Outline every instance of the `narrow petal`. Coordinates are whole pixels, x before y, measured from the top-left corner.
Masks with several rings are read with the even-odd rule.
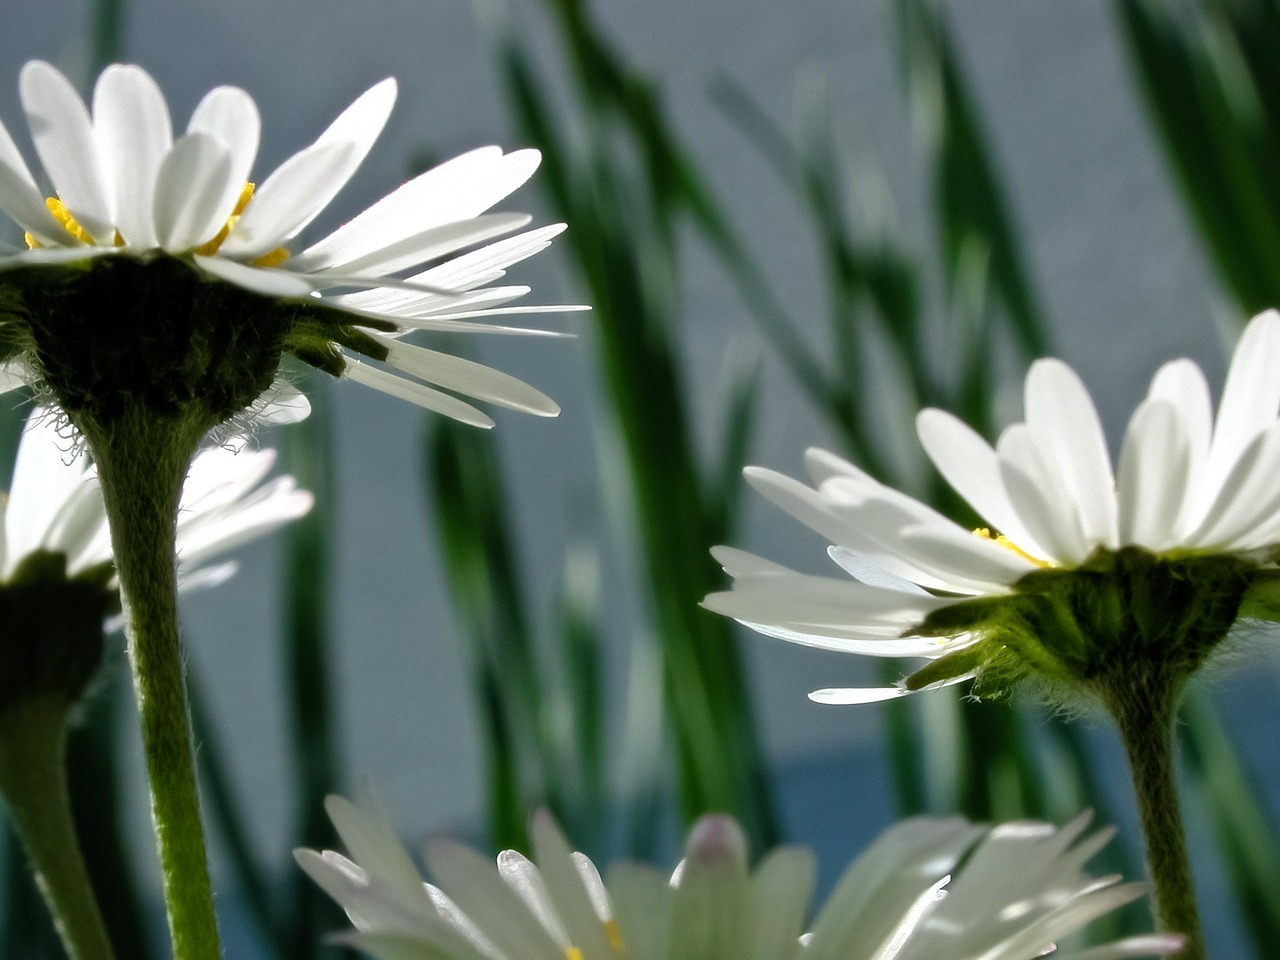
[[[152,77],[141,67],[115,64],[108,67],[101,74],[95,87],[93,108],[94,132],[106,174],[113,185],[116,204],[115,224],[125,242],[139,250],[157,246],[154,218],[154,204],[159,169],[173,142],[170,115],[162,92]]]
[[[1161,399],[1149,400],[1138,407],[1130,421],[1121,451],[1117,482],[1121,545],[1135,544],[1157,552],[1175,546],[1180,540],[1179,521],[1190,493],[1191,452],[1182,417],[1171,402]]]
[[[226,281],[265,296],[293,298],[309,296],[313,286],[303,278],[279,269],[259,268],[218,257],[194,255],[194,262],[204,270]]]
[[[157,176],[155,203],[155,224],[158,243],[165,250],[176,253],[186,252],[211,239],[220,229],[230,215],[242,187],[230,178],[230,154],[218,139],[208,134],[194,132],[179,139],[161,163]]]
[[[397,376],[347,357],[342,377],[361,383],[464,423],[483,428],[492,428],[494,421],[477,408],[445,393]]]
[[[544,809],[534,813],[531,823],[531,839],[537,864],[549,894],[574,946],[578,947],[585,956],[606,958],[614,954],[601,921],[573,856],[573,852],[554,820]]]
[[[1114,480],[1105,437],[1095,408],[1086,388],[1074,371],[1063,362],[1049,358],[1033,362],[1026,379],[1026,422],[1051,452],[1078,512],[1080,527],[1088,547],[1102,546],[1113,550],[1117,545],[1118,527]]]
[[[1056,458],[1042,443],[1038,434],[1025,424],[1015,424],[1004,431],[998,444],[1002,480],[1010,500],[1022,523],[1049,554],[1045,559],[1072,566],[1083,561],[1091,550],[1081,528],[1075,498],[1068,492]]]
[[[770,852],[757,867],[751,878],[751,950],[746,960],[778,960],[792,956],[804,930],[816,877],[815,857],[809,850],[797,847],[780,847]]]
[[[30,232],[46,244],[64,244],[75,242],[52,216],[45,205],[44,198],[6,127],[0,122],[0,209],[11,218],[26,232]]]
[[[418,232],[477,217],[528,180],[538,165],[541,156],[535,150],[525,150],[505,155],[496,147],[486,147],[466,153],[414,178],[303,253],[301,258],[307,270],[325,267],[366,256],[406,238],[409,230]]]
[[[26,64],[20,74],[20,95],[29,123],[33,141],[60,200],[79,223],[99,243],[111,243],[114,235],[114,197],[100,159],[88,110],[68,80],[53,66],[42,61],[31,61]]]
[[[542,392],[511,376],[467,359],[390,340],[386,363],[391,367],[433,384],[508,408],[540,416],[553,417],[559,415],[560,407]]]
[[[59,515],[88,480],[87,461],[76,455],[73,439],[63,433],[56,416],[48,408],[40,408],[29,417],[21,437],[15,459],[4,533],[6,541],[4,577],[8,577],[23,558],[41,548],[59,546],[48,541],[51,531]]]
[[[188,133],[207,133],[217,138],[228,152],[230,159],[230,179],[237,185],[247,181],[259,146],[261,122],[258,110],[251,96],[243,90],[235,87],[223,86],[212,89],[198,104],[188,124]]]
[[[949,412],[937,409],[926,409],[919,414],[916,422],[919,439],[926,452],[946,481],[989,523],[1028,553],[1043,557],[1046,553],[1026,529],[1008,498],[1000,474],[999,458],[994,449],[974,430]]]
[[[1260,432],[1275,422],[1280,401],[1280,379],[1275,373],[1280,367],[1280,313],[1270,310],[1254,318],[1246,328],[1234,352],[1219,407],[1209,458],[1206,495],[1212,496],[1226,476],[1232,471],[1236,460]]]
[[[1275,424],[1255,436],[1240,454],[1201,524],[1188,538],[1189,545],[1222,549],[1239,549],[1237,543],[1274,516],[1280,509],[1280,486],[1274,480],[1280,472],[1280,424]]]
[[[908,691],[905,687],[894,686],[882,688],[826,688],[813,691],[807,696],[812,702],[830,705],[857,705],[883,702],[911,695],[912,691]]]
[[[257,190],[220,249],[221,256],[248,259],[262,255],[287,241],[327,203],[350,175],[354,147],[348,142],[313,145],[292,156],[277,168]]]

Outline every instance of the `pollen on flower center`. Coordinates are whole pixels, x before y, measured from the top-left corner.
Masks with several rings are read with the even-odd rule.
[[[566,960],[584,960],[582,950],[575,946],[571,946],[564,949]]]
[[[206,243],[194,249],[194,253],[205,256],[214,256],[225,241],[254,195],[255,183],[246,182],[231,214],[216,235]],[[96,241],[75,218],[57,196],[46,198],[45,205],[55,219],[71,237],[83,244],[90,246],[96,245]],[[250,261],[253,266],[264,268],[275,266],[287,260],[291,254],[283,247],[278,247]],[[28,249],[37,249],[44,246],[32,233],[26,232],[23,236]],[[117,229],[114,234],[114,246],[125,246],[125,241]]]
[[[604,922],[604,928],[608,942],[615,952],[620,954],[624,952],[624,945],[621,930],[617,921],[612,918]]]
[[[1029,554],[1007,537],[1003,535],[993,535],[990,529],[983,527],[971,531],[976,535],[983,539],[989,540],[1027,560],[1041,568],[1047,568],[1049,563]]]

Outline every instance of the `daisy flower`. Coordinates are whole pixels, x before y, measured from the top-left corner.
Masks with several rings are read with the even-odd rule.
[[[572,850],[549,815],[540,812],[532,823],[533,861],[510,849],[498,855],[496,866],[462,845],[440,839],[427,844],[426,860],[437,884],[424,883],[383,815],[367,800],[358,806],[332,796],[326,807],[351,855],[303,850],[294,853],[301,867],[344,908],[356,929],[340,938],[381,960],[792,960],[969,960],[1029,960],[1049,954],[1061,960],[1118,960],[1176,951],[1183,941],[1176,935],[1137,936],[1083,952],[1054,950],[1058,940],[1144,894],[1144,886],[1090,876],[1083,866],[1110,839],[1110,830],[1084,836],[1087,814],[1062,829],[1030,821],[991,828],[953,819],[912,818],[889,829],[850,866],[805,933],[814,883],[814,858],[807,849],[779,847],[750,870],[744,836],[731,817],[705,816],[690,830],[685,857],[671,876],[631,862],[614,865],[605,880],[587,857]]]
[[[1162,366],[1128,425],[1114,469],[1094,405],[1079,378],[1062,362],[1047,358],[1031,365],[1025,384],[1025,420],[1004,430],[994,448],[948,412],[926,409],[916,420],[921,443],[938,470],[986,524],[970,531],[825,450],[808,452],[811,486],[770,471],[749,467],[747,480],[774,502],[830,541],[829,556],[848,576],[832,578],[802,574],[744,552],[722,547],[714,552],[734,580],[731,590],[706,597],[705,605],[764,634],[807,645],[871,656],[916,657],[930,661],[895,688],[819,690],[812,698],[829,703],[870,702],[973,679],[975,693],[1000,695],[1029,678],[1056,700],[1098,704],[1114,718],[1130,760],[1163,922],[1190,935],[1187,958],[1203,957],[1173,775],[1170,726],[1185,684],[1243,618],[1280,620],[1280,420],[1280,315],[1271,310],[1250,321],[1235,350],[1215,417],[1204,374],[1185,358]]]
[[[136,65],[111,65],[97,78],[90,111],[64,76],[47,62],[31,61],[21,71],[19,88],[33,143],[52,191],[47,197],[6,128],[0,124],[0,209],[24,231],[27,249],[0,253],[0,283],[9,285],[2,326],[9,370],[50,387],[64,407],[107,402],[106,390],[143,394],[163,407],[196,392],[219,422],[249,406],[271,385],[282,353],[469,423],[489,427],[489,417],[455,394],[541,415],[556,415],[557,405],[536,389],[480,364],[398,340],[408,331],[538,332],[476,321],[482,317],[577,308],[507,305],[529,291],[524,286],[498,285],[507,268],[546,248],[563,224],[519,232],[531,219],[523,214],[485,212],[530,178],[540,159],[536,150],[475,149],[420,175],[333,232],[306,245],[298,239],[353,175],[385,125],[396,97],[395,80],[384,80],[359,97],[313,142],[255,183],[251,179],[260,136],[260,115],[249,93],[234,87],[215,87],[196,107],[184,131],[176,136],[165,98],[151,75]],[[91,355],[66,370],[71,341]],[[134,348],[101,369],[113,346]]]
[[[827,451],[811,449],[805,457],[813,487],[762,467],[746,469],[748,483],[832,543],[827,552],[847,577],[808,576],[729,547],[714,551],[734,580],[732,590],[708,596],[704,604],[765,634],[812,646],[872,656],[925,658],[934,661],[894,689],[817,690],[812,698],[829,703],[863,702],[901,696],[926,686],[978,679],[978,690],[998,690],[1025,676],[1089,691],[1103,700],[1143,660],[1179,681],[1201,664],[1240,616],[1265,615],[1280,553],[1280,434],[1280,315],[1272,310],[1249,323],[1235,351],[1215,419],[1205,376],[1190,359],[1163,365],[1128,425],[1114,472],[1097,413],[1081,380],[1062,362],[1047,358],[1032,364],[1025,385],[1025,421],[1006,428],[994,448],[956,417],[939,409],[924,410],[916,420],[921,444],[939,471],[987,525],[970,531]]]

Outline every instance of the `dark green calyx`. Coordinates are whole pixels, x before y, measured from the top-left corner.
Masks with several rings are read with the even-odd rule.
[[[368,338],[356,326],[388,327],[377,320],[363,321],[319,303],[261,295],[204,273],[188,260],[156,252],[141,256],[118,255],[54,266],[31,266],[4,272],[4,296],[0,298],[0,360],[26,355],[71,420],[79,425],[89,419],[105,426],[137,410],[210,429],[246,409],[272,385],[284,352],[292,352],[337,374],[343,367],[333,348],[334,342],[360,349]]]
[[[907,680],[912,690],[977,670],[979,694],[1006,692],[1016,681],[1033,676],[1052,685],[1082,688],[1106,699],[1115,688],[1129,686],[1133,677],[1159,675],[1172,688],[1177,688],[1199,668],[1227,636],[1235,622],[1248,611],[1243,601],[1262,572],[1254,561],[1231,555],[1155,555],[1135,546],[1113,552],[1098,550],[1079,568],[1036,570],[1015,583],[1013,595],[964,601],[937,610],[915,631],[924,636],[953,637],[969,633],[976,642],[930,664]]]
[[[104,620],[118,609],[118,591],[108,587],[98,574],[66,580],[64,555],[41,550],[25,559],[9,582],[0,585],[0,711],[34,697],[63,697],[69,704],[78,700],[102,663],[104,648]]]

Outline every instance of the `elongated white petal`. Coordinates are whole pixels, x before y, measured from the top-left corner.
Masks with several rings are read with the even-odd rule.
[[[1050,555],[1046,558],[1068,565],[1078,564],[1088,555],[1090,546],[1081,527],[1075,499],[1067,489],[1055,455],[1027,425],[1017,423],[1003,432],[998,445],[1002,480],[1010,500],[1022,523]]]
[[[345,182],[355,150],[350,143],[337,142],[313,145],[289,158],[258,188],[243,214],[232,229],[220,249],[222,256],[244,259],[257,257],[281,245],[300,230],[336,192],[335,182],[340,179]]]
[[[970,427],[948,412],[936,409],[926,409],[919,414],[916,421],[918,436],[926,452],[944,478],[983,518],[1029,554],[1044,557],[1045,551],[1025,527],[1009,500],[1000,475],[999,459],[994,449]]]
[[[248,179],[259,146],[261,122],[256,105],[248,93],[238,88],[224,86],[212,89],[198,104],[188,124],[188,133],[203,133],[215,136],[227,150],[230,158],[230,178],[234,183],[241,184]]]
[[[1198,546],[1228,549],[1257,526],[1271,519],[1280,509],[1280,485],[1274,481],[1280,470],[1280,423],[1273,423],[1269,428],[1257,434],[1239,455],[1231,471],[1224,480],[1218,495],[1209,508],[1200,526],[1188,538],[1189,543]]]
[[[1206,496],[1214,496],[1219,485],[1234,468],[1236,460],[1259,433],[1275,421],[1280,403],[1280,379],[1274,372],[1280,368],[1280,313],[1270,310],[1254,318],[1246,328],[1236,348],[1223,390],[1209,455]]]
[[[546,395],[520,380],[470,360],[394,341],[388,341],[387,365],[420,379],[460,393],[516,410],[541,416],[557,416],[560,411],[559,406]]]
[[[206,133],[191,133],[179,139],[162,162],[157,175],[155,205],[155,227],[159,245],[170,252],[185,252],[210,240],[230,216],[241,187],[231,179],[230,153],[218,139]]]
[[[1118,528],[1113,475],[1104,434],[1091,398],[1077,375],[1066,364],[1054,359],[1042,359],[1032,364],[1026,379],[1026,422],[1052,454],[1065,481],[1064,486],[1074,502],[1084,540],[1088,547],[1102,546],[1112,550],[1117,546]]]
[[[1176,545],[1180,537],[1179,523],[1189,494],[1192,456],[1182,417],[1170,401],[1156,399],[1144,401],[1131,419],[1121,452],[1117,481],[1120,523],[1120,543],[1140,545],[1154,551],[1160,551]]]
[[[100,76],[94,90],[93,113],[94,133],[106,175],[112,184],[115,201],[115,226],[127,244],[140,249],[154,248],[158,242],[154,219],[154,205],[158,175],[162,161],[171,149],[173,140],[169,111],[162,92],[149,74],[138,66],[117,64],[107,67]]]
[[[383,371],[348,357],[342,376],[433,411],[474,426],[491,429],[495,422],[477,408],[445,393]]]
[[[260,268],[219,257],[195,255],[192,259],[204,270],[229,282],[265,296],[291,298],[303,297],[311,294],[313,287],[306,279],[286,271],[270,268]]]
[[[316,269],[367,256],[388,245],[402,241],[410,234],[477,217],[525,182],[537,167],[540,158],[537,151],[527,150],[503,156],[499,148],[488,147],[466,153],[416,177],[303,253],[300,258],[307,269]]]
[[[61,426],[52,411],[41,408],[30,418],[20,440],[15,460],[4,533],[6,541],[4,554],[6,566],[1,575],[7,578],[23,558],[41,548],[59,550],[61,545],[49,542],[49,534],[60,512],[89,479],[86,459],[77,455],[73,436]]]
[[[114,233],[114,197],[101,163],[88,110],[68,80],[53,66],[42,61],[30,61],[21,70],[19,85],[22,102],[27,115],[35,147],[61,201],[82,227],[100,243],[111,243]]]
[[[49,212],[35,181],[6,127],[0,122],[0,210],[9,216],[22,228],[47,244],[63,244],[73,242],[71,238]]]

